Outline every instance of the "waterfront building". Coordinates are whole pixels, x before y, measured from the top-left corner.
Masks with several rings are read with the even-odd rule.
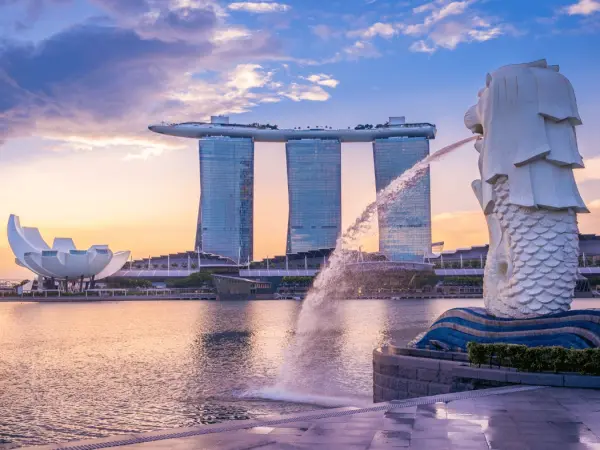
[[[248,261],[253,259],[253,191],[254,169],[254,144],[251,138],[235,138],[224,136],[201,138],[199,145],[201,193],[195,247],[204,252],[216,254],[237,261]]]
[[[213,274],[212,276],[216,289],[219,300],[242,300],[265,299],[273,299],[274,290],[271,283],[267,281],[247,279],[242,277],[222,275]]]
[[[310,128],[280,129],[272,124],[231,124],[227,116],[213,116],[210,123],[194,122],[152,125],[148,129],[157,133],[200,140],[201,200],[195,248],[221,255],[242,263],[252,259],[252,227],[254,142],[286,142],[287,164],[289,188],[289,214],[286,252],[291,253],[334,247],[341,230],[341,144],[348,142],[376,142],[374,152],[380,154],[379,161],[389,160],[390,167],[386,168],[383,162],[375,164],[378,175],[378,188],[412,165],[408,142],[414,138],[425,156],[428,151],[428,139],[435,139],[436,127],[428,123],[405,123],[404,117],[391,117],[386,123],[375,125],[358,125],[352,129]],[[417,222],[424,223],[429,216],[429,210],[423,211],[424,206],[429,204],[429,175],[419,190],[427,197],[421,201],[416,198],[418,190],[414,191],[414,217],[406,216],[412,213],[408,205],[396,216],[404,218],[399,227],[394,222],[396,215],[390,216],[381,247],[394,259],[411,259],[415,255],[423,255],[430,240],[430,221],[420,226],[422,233],[418,233]],[[397,138],[405,139],[406,151],[397,151]],[[407,244],[401,244],[408,239],[418,239]],[[393,149],[384,149],[388,143]]]
[[[78,280],[82,291],[84,282],[93,282],[113,275],[121,269],[130,256],[130,251],[113,252],[107,245],[101,244],[93,245],[87,249],[77,249],[72,238],[56,237],[51,248],[43,238],[38,228],[30,227],[22,227],[18,216],[10,214],[7,226],[7,239],[18,265],[29,270],[41,279],[64,280],[66,286],[69,280],[73,281]]]
[[[428,168],[426,173],[404,190],[395,203],[391,204],[383,211],[378,211],[379,229],[379,251],[391,261],[423,261],[424,257],[430,253],[431,245],[431,213],[430,190],[430,174]],[[423,137],[408,138],[404,137],[391,137],[383,139],[376,139],[373,143],[373,150],[376,186],[377,193],[388,186],[392,181],[429,154],[429,141]]]
[[[287,141],[286,146],[289,209],[286,253],[296,253],[334,247],[341,230],[341,145],[338,139],[301,139]]]
[[[326,266],[334,248],[329,248],[291,254],[280,255],[241,265],[231,259],[196,251],[181,252],[168,255],[157,255],[128,262],[123,268],[110,278],[114,281],[123,278],[141,278],[157,283],[171,279],[184,278],[198,271],[207,271],[231,277],[266,280],[272,283],[273,290],[277,288],[279,282],[286,277],[314,277]],[[397,290],[411,287],[412,274],[432,269],[437,277],[441,279],[463,277],[469,282],[482,278],[487,257],[488,245],[484,245],[430,254],[424,261],[391,261],[381,253],[368,253],[357,250],[345,250],[346,269],[351,272],[350,278],[355,286],[358,282],[364,289],[363,294],[382,288],[382,295],[391,288]],[[579,239],[580,248],[579,277],[575,292],[588,291],[592,288],[600,292],[600,236],[589,234],[580,234]]]

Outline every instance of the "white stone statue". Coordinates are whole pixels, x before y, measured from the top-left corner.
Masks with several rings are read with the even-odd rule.
[[[478,103],[467,111],[464,121],[468,129],[483,136],[474,144],[479,153],[480,180],[473,181],[473,188],[481,204],[489,227],[490,245],[484,275],[484,295],[485,307],[490,314],[506,318],[525,318],[545,315],[569,310],[577,277],[579,245],[578,238],[577,213],[589,212],[579,194],[572,169],[584,167],[577,145],[575,127],[581,124],[573,89],[568,79],[559,73],[559,66],[548,66],[545,60],[531,63],[505,66],[487,75],[486,87],[480,91]]]

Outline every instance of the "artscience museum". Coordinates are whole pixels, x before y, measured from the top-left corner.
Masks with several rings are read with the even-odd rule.
[[[28,269],[40,277],[60,281],[67,281],[93,282],[110,276],[121,269],[130,256],[130,251],[121,251],[113,253],[107,245],[93,245],[87,250],[77,249],[71,238],[55,238],[51,248],[43,239],[38,228],[22,227],[18,216],[10,215],[7,227],[7,233],[9,244],[15,256],[17,264]]]

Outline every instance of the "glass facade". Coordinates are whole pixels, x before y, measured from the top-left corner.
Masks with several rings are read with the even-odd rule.
[[[428,253],[431,247],[431,214],[430,191],[430,173],[428,169],[426,174],[403,192],[399,197],[397,203],[390,205],[386,211],[378,213],[379,227],[379,238],[380,252],[387,256],[391,261],[423,261],[424,254]],[[373,146],[376,186],[378,192],[383,189],[393,180],[429,154],[429,141],[424,138],[395,138],[378,139],[373,142]]]
[[[295,253],[334,247],[341,230],[341,143],[337,140],[313,139],[289,140],[286,144],[289,208],[287,242],[286,253]]]
[[[199,141],[201,194],[195,248],[204,251],[244,262],[253,259],[253,191],[254,169],[254,144],[251,138],[210,137]]]

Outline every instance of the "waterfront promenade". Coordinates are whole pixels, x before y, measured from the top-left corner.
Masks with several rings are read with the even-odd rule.
[[[209,427],[205,426],[92,440],[28,448],[32,450],[68,449],[75,450],[110,448],[149,450],[169,449],[238,450],[298,450],[303,449],[326,450],[390,450],[400,448],[419,450],[491,450],[571,450],[600,449],[600,391],[530,386],[500,388],[419,398],[378,404],[368,408],[342,408],[271,417],[253,421],[231,422]]]

